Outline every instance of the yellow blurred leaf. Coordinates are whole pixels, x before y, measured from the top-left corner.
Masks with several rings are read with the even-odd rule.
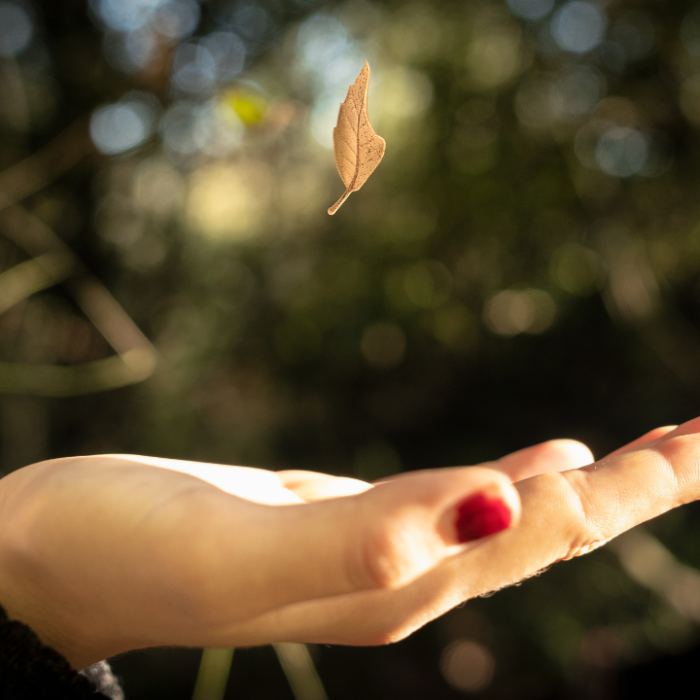
[[[341,103],[337,125],[333,130],[335,162],[342,181],[347,190],[336,203],[328,209],[328,214],[333,215],[352,192],[360,189],[380,162],[385,152],[386,141],[374,131],[368,116],[367,105],[370,71],[367,61],[355,82],[349,89],[345,102]]]
[[[267,107],[267,101],[260,95],[246,91],[232,90],[224,96],[223,102],[226,108],[230,110],[247,126],[253,126],[258,124],[263,120]]]

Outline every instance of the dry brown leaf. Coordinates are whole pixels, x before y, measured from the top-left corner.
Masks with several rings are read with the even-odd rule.
[[[363,69],[355,82],[349,89],[345,102],[341,103],[337,125],[333,132],[335,162],[342,181],[347,190],[334,205],[327,210],[331,216],[335,213],[351,193],[360,189],[380,162],[384,154],[386,145],[385,140],[375,132],[368,117],[367,104],[370,70],[369,65],[366,60]]]

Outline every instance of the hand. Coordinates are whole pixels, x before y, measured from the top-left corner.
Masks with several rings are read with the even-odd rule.
[[[558,560],[582,554],[631,527],[700,496],[700,418],[677,428],[660,428],[594,464],[586,447],[573,441],[550,441],[483,466],[411,472],[375,485],[308,472],[277,472],[129,456],[101,456],[55,460],[24,468],[0,480],[0,599],[12,617],[25,621],[78,668],[127,649],[159,645],[242,646],[282,641],[376,644],[398,640],[468,598],[517,582]],[[454,526],[460,503],[480,493],[504,505],[513,517],[508,531],[462,545]]]
[[[373,486],[365,482],[309,472],[278,472],[127,455],[104,455],[53,460],[25,467],[0,480],[0,602],[12,617],[28,623],[47,644],[64,654],[76,668],[132,648],[168,645],[206,646],[260,644],[260,635],[229,635],[225,630],[296,603],[365,590],[400,587],[462,549],[454,525],[456,503],[475,494],[491,496],[511,521],[519,512],[519,498],[508,477],[492,469],[447,469],[408,475],[391,483]]]

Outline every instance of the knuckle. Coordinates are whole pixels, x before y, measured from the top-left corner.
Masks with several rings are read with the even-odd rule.
[[[674,492],[682,492],[690,485],[696,486],[700,462],[697,457],[697,450],[688,438],[693,436],[684,435],[669,439],[659,444],[651,453],[660,463],[659,468],[668,476],[669,486]]]
[[[613,539],[613,537],[604,537],[602,535],[600,539],[588,538],[588,539],[575,542],[570,546],[568,554],[562,560],[569,560],[589,553],[605,545]]]
[[[572,532],[568,540],[564,540],[561,555],[554,561],[567,561],[587,554],[605,545],[615,537],[617,533],[611,535],[606,532],[605,528],[595,526],[591,526],[587,528]]]
[[[583,473],[574,487],[571,481],[566,482],[570,491],[569,495],[572,506],[572,531],[566,552],[561,560],[569,560],[587,554],[607,544],[616,536],[618,524],[618,514],[627,510],[628,504],[623,491],[613,489],[609,494],[610,499],[603,508],[589,480]]]
[[[364,586],[381,589],[390,589],[398,587],[411,578],[416,568],[414,562],[415,539],[408,528],[385,528],[379,527],[365,536],[360,551],[358,568],[360,573],[355,577],[360,579]]]
[[[561,554],[557,559],[558,561],[567,560],[583,555],[607,542],[607,535],[603,534],[605,529],[606,514],[600,512],[596,505],[595,495],[591,490],[586,474],[579,472],[565,472],[564,474],[556,473],[544,475],[555,502],[562,504],[561,513],[565,514],[562,521],[557,523],[557,529],[563,533]]]

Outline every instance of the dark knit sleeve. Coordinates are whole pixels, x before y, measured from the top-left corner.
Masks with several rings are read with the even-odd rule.
[[[34,632],[26,625],[18,621],[9,619],[4,609],[0,605],[0,697],[4,700],[123,700],[123,694],[107,663],[100,662],[81,672],[76,672],[62,655],[42,643]]]

